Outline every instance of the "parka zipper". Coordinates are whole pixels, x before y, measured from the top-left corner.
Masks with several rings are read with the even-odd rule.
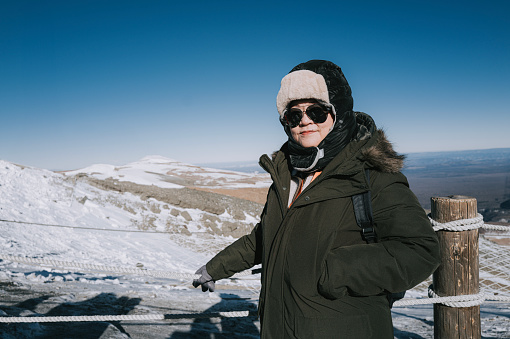
[[[275,190],[280,206],[282,217],[279,228],[275,235],[275,240],[280,232],[284,232],[281,235],[281,247],[286,249],[289,239],[289,233],[291,230],[293,225],[288,223],[287,219],[292,215],[292,212],[295,208],[293,203],[289,208],[284,203],[281,194],[280,189],[284,187],[281,183],[280,179],[276,174],[276,170],[272,161],[265,155],[261,157],[259,164],[261,167],[269,173],[275,185]],[[281,290],[280,300],[284,300],[285,271],[285,263],[287,259],[287,253],[285,250],[284,254],[282,270],[283,269],[280,285],[280,292]],[[264,306],[266,301],[268,276],[269,268],[264,275],[264,295],[262,296],[264,305],[258,305],[260,306]],[[285,308],[281,307],[281,318],[285,323]],[[307,191],[313,185],[311,184],[304,189],[302,193]],[[303,194],[300,194],[296,199],[297,202],[302,198]],[[259,318],[262,307],[259,307]],[[319,180],[315,179],[312,183]],[[270,248],[274,248],[272,244]],[[323,180],[327,177],[324,177]]]

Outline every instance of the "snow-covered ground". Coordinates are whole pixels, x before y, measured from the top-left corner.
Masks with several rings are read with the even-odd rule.
[[[90,264],[130,269],[139,269],[192,274],[219,250],[234,241],[232,225],[244,225],[244,231],[257,222],[257,205],[245,205],[237,200],[226,200],[220,203],[192,205],[199,195],[186,199],[164,198],[182,192],[190,195],[189,187],[233,189],[267,187],[271,182],[266,174],[253,174],[203,168],[152,155],[126,166],[95,165],[80,170],[60,173],[20,166],[0,160],[0,255],[77,263],[78,269],[56,265],[25,264],[0,260],[0,316],[29,316],[169,314],[247,310],[257,310],[258,275],[218,282],[216,293],[204,293],[192,287],[189,279],[174,279],[110,272],[96,272],[78,267]],[[259,324],[255,316],[230,319],[219,318],[79,323],[0,324],[0,338],[78,338],[198,338],[209,337],[235,338],[258,337]],[[433,306],[394,307],[395,337],[400,338],[431,338],[433,334]],[[507,303],[491,303],[482,305],[483,337],[510,337],[510,309]],[[425,297],[425,290],[412,290],[408,295],[414,297]]]

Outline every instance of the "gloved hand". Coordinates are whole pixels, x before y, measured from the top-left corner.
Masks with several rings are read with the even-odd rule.
[[[205,292],[209,290],[209,291],[214,292],[215,288],[215,282],[212,278],[208,273],[205,265],[199,269],[194,273],[199,275],[200,273],[201,277],[197,279],[194,279],[192,285],[196,288],[201,285],[202,287],[202,291]]]

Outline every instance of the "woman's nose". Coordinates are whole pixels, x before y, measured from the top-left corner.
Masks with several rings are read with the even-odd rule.
[[[307,125],[311,123],[313,123],[313,119],[312,121],[304,111],[301,119],[300,124],[301,125]]]

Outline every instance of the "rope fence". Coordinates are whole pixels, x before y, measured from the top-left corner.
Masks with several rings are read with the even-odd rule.
[[[51,227],[55,227],[73,229],[79,229],[99,231],[117,232],[130,233],[143,233],[148,234],[146,233],[163,234],[169,234],[169,232],[159,231],[150,231],[138,230],[116,229],[99,228],[80,226],[65,225],[55,224],[37,223],[24,221],[0,219],[0,222],[12,223],[32,225]]]
[[[436,221],[429,216],[429,220],[433,226],[434,231],[446,230],[447,231],[454,231],[458,232],[472,230],[482,228],[488,230],[492,230],[508,232],[510,233],[510,227],[506,226],[487,224],[484,223],[482,215],[478,213],[476,218],[474,218],[457,220],[445,223],[440,223]]]
[[[491,295],[490,293],[482,292],[477,294],[467,295],[453,296],[441,297],[434,292],[432,284],[431,286],[430,284],[428,292],[429,298],[417,299],[407,299],[405,298],[394,302],[393,307],[399,307],[419,305],[432,304],[440,303],[447,306],[452,307],[468,307],[477,306],[481,305],[484,301],[497,301],[510,302],[510,296],[501,296]]]
[[[91,264],[54,260],[42,259],[0,254],[0,259],[25,264],[36,264],[46,266],[55,269],[60,269],[79,268],[85,270],[89,273],[105,272],[109,273],[128,274],[132,275],[149,276],[159,278],[176,279],[180,280],[189,279],[198,279],[200,275],[184,273],[152,270],[149,270],[137,268],[131,268]],[[260,269],[254,269],[234,274],[231,278],[238,278],[244,276],[260,273]]]
[[[47,317],[16,317],[0,316],[0,323],[27,323],[50,322],[84,322],[107,321],[129,321],[133,320],[142,321],[174,319],[215,318],[241,317],[256,316],[256,312],[246,311],[236,312],[199,313],[185,314],[161,314],[139,315],[114,315],[92,316],[69,316]],[[79,268],[91,272],[102,272],[148,276],[160,278],[193,280],[201,275],[172,272],[110,266],[42,259],[0,254],[0,259],[8,261],[32,265],[32,264],[48,266],[57,269]],[[480,305],[486,301],[510,302],[510,296],[493,295],[482,291],[477,294],[454,296],[438,296],[430,285],[428,291],[429,298],[416,299],[406,298],[396,301],[392,306],[399,307],[440,303],[450,307],[470,307]],[[458,220],[446,223],[439,223],[429,217],[435,231],[444,230],[457,232],[482,228],[489,230],[503,231],[505,233],[510,233],[510,227],[497,225],[485,224],[482,215],[478,214],[476,218]],[[255,269],[238,273],[230,278],[236,278],[259,273],[261,269]]]
[[[183,319],[214,318],[233,318],[250,317],[248,316],[257,317],[257,311],[233,311],[231,312],[220,312],[200,313],[178,314],[159,314],[137,315],[110,315],[76,316],[59,316],[37,317],[0,317],[0,323],[17,323],[68,322],[89,322],[112,321],[143,321],[160,320]]]

